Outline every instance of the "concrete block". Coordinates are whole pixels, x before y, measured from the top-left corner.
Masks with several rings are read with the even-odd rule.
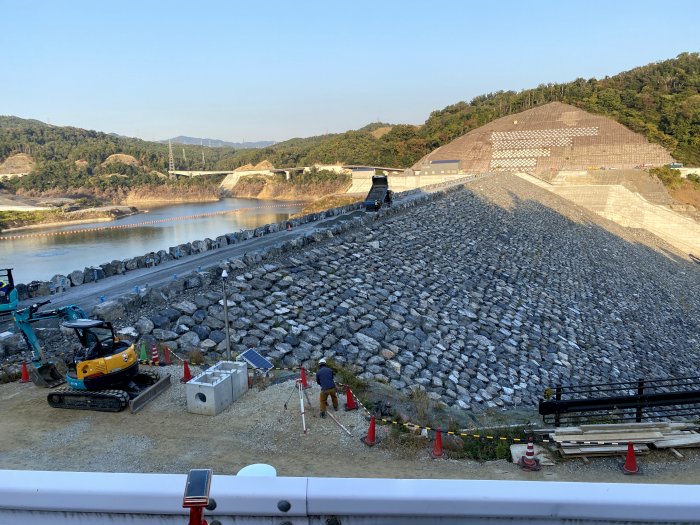
[[[187,410],[192,413],[207,415],[217,415],[232,403],[231,373],[211,372],[208,370],[195,377],[186,384]]]
[[[232,400],[234,401],[241,397],[248,389],[248,379],[247,364],[243,362],[221,361],[208,370],[217,373],[226,373],[231,376],[232,394]]]
[[[234,401],[243,395],[248,389],[248,375],[247,364],[243,362],[237,362],[233,364],[236,366],[236,372],[232,376],[233,399]]]

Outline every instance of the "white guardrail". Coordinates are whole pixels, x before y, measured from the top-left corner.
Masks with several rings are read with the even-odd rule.
[[[254,477],[214,475],[211,485],[211,496],[217,502],[216,510],[204,512],[208,524],[217,519],[221,524],[309,525],[314,524],[341,525],[395,524],[538,523],[700,523],[700,485],[666,485],[615,483],[578,483],[505,481]],[[188,511],[181,507],[187,475],[181,474],[84,473],[0,470],[0,525],[23,523],[42,525],[67,523],[99,525],[127,523],[131,525],[188,523]]]

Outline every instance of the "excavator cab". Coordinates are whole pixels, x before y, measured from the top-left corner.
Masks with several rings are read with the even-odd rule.
[[[82,347],[81,355],[75,357],[74,361],[79,361],[95,359],[102,357],[106,357],[125,350],[129,348],[130,343],[123,341],[119,341],[115,336],[112,324],[104,321],[91,319],[77,319],[75,320],[62,323],[62,327],[74,329]]]
[[[11,267],[4,269],[0,269],[0,316],[13,312],[17,307],[19,302],[17,290],[15,288]]]

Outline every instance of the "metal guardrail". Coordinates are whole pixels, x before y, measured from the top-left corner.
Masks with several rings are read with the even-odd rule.
[[[700,377],[685,377],[634,381],[570,386],[558,386],[545,392],[545,398],[539,401],[539,412],[546,424],[554,424],[557,428],[562,424],[576,424],[582,422],[641,422],[645,420],[667,420],[700,416]]]
[[[204,518],[210,523],[282,524],[305,525],[329,523],[352,525],[375,523],[403,525],[499,523],[588,524],[623,523],[700,523],[700,502],[697,485],[677,485],[610,483],[559,483],[555,482],[474,480],[274,477],[248,477],[214,474],[210,494],[216,502],[216,508],[205,512]],[[0,525],[22,522],[44,525],[65,523],[98,525],[120,523],[187,524],[187,510],[182,508],[183,494],[187,476],[183,474],[162,474],[50,472],[0,470]]]

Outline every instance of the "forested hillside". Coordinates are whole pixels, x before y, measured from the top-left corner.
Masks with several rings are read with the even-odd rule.
[[[644,66],[604,79],[581,79],[561,84],[543,84],[535,88],[518,92],[498,92],[479,96],[468,102],[460,102],[432,113],[423,126],[393,125],[386,133],[387,124],[377,123],[346,133],[294,139],[261,149],[240,150],[181,145],[173,146],[176,169],[230,169],[267,160],[277,167],[285,167],[337,162],[407,167],[434,149],[469,131],[500,117],[554,101],[569,103],[588,111],[610,117],[668,149],[677,160],[690,165],[700,165],[700,53],[682,53],[674,59]],[[29,153],[37,163],[30,175],[3,184],[13,190],[96,187],[107,193],[117,190],[123,192],[137,186],[171,184],[162,177],[168,166],[168,145],[69,127],[49,126],[38,121],[0,116],[0,163],[13,153]],[[114,163],[104,166],[104,161],[115,152],[131,155],[139,162],[135,165]],[[206,184],[206,181],[190,181],[177,184]],[[374,132],[383,128],[383,134]]]
[[[266,158],[276,165],[308,164],[314,162],[335,162],[362,163],[401,167],[407,167],[434,149],[472,130],[501,117],[554,101],[568,103],[590,112],[613,118],[634,131],[642,134],[651,142],[659,143],[668,149],[676,159],[687,164],[700,165],[700,53],[682,53],[677,58],[641,67],[600,80],[579,78],[572,82],[560,84],[543,84],[535,88],[516,93],[512,91],[492,93],[476,97],[470,102],[461,102],[432,113],[423,126],[394,126],[389,133],[376,139],[371,133],[379,124],[342,134],[288,141],[262,150],[240,152],[231,158],[222,161],[222,166],[236,166],[240,161],[255,163]]]

